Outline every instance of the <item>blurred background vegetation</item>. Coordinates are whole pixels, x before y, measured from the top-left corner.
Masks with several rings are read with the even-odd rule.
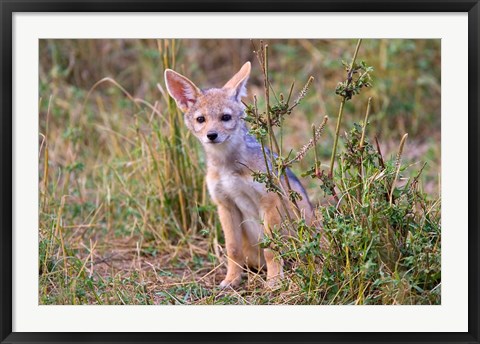
[[[40,213],[39,302],[43,304],[69,304],[86,303],[109,304],[192,303],[200,304],[221,303],[270,303],[271,297],[260,292],[245,294],[212,292],[209,288],[220,281],[224,272],[221,229],[204,184],[205,160],[200,146],[184,127],[182,116],[166,93],[163,78],[164,68],[172,68],[187,76],[202,88],[222,86],[248,59],[253,63],[246,102],[251,104],[253,94],[263,95],[263,82],[260,67],[253,52],[258,40],[41,40],[39,59],[39,163]],[[426,162],[420,185],[431,199],[440,198],[440,81],[440,40],[381,40],[363,40],[358,57],[374,67],[373,86],[346,104],[341,132],[348,131],[353,123],[363,120],[368,97],[373,97],[368,134],[378,137],[384,156],[393,156],[404,133],[410,134],[402,156],[405,163],[414,165],[417,171]],[[319,146],[322,165],[328,165],[340,99],[335,93],[335,86],[346,77],[341,61],[351,61],[355,40],[302,40],[267,40],[270,47],[270,78],[276,92],[288,94],[291,84],[295,81],[294,94],[300,91],[310,76],[315,78],[309,94],[285,124],[284,149],[297,151],[311,137],[311,123],[319,124],[326,114],[330,120]],[[313,179],[303,179],[313,203],[328,204],[329,200]],[[299,175],[311,166],[313,157],[309,155],[293,169]],[[399,302],[395,293],[390,299],[381,297],[383,303]],[[341,299],[324,301],[342,304]],[[416,301],[400,298],[405,304]]]

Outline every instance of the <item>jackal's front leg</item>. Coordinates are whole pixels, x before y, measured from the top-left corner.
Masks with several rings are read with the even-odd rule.
[[[267,267],[267,285],[271,287],[275,286],[280,279],[283,278],[283,261],[277,252],[269,248],[264,248],[264,254]],[[264,221],[265,231],[268,236],[272,237],[272,231],[276,226],[280,226],[282,219],[279,212],[279,204],[276,199],[271,199],[270,197],[269,205],[264,208]]]
[[[241,275],[243,268],[245,259],[243,255],[242,247],[241,218],[241,212],[232,204],[231,206],[221,205],[218,206],[218,212],[225,238],[228,261],[227,266],[227,274],[224,280],[220,283],[220,287],[224,288],[228,286],[238,286],[241,280]]]

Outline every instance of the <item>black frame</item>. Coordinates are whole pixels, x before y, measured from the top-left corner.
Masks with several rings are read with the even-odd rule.
[[[55,343],[86,342],[154,343],[234,342],[239,343],[256,342],[260,343],[295,342],[328,342],[347,343],[351,342],[460,343],[480,343],[479,334],[480,321],[479,312],[479,262],[480,258],[479,223],[480,209],[478,199],[480,188],[477,178],[480,174],[478,158],[480,142],[478,136],[480,132],[479,111],[479,37],[480,27],[479,23],[480,7],[479,0],[389,0],[276,0],[235,0],[223,3],[219,0],[144,0],[140,1],[118,0],[85,0],[81,1],[55,0],[0,0],[1,35],[0,42],[0,104],[1,108],[0,123],[0,147],[3,166],[0,181],[0,327],[0,343],[26,343],[49,342]],[[469,213],[468,274],[468,332],[456,333],[267,333],[232,333],[227,336],[217,333],[63,333],[12,332],[12,236],[13,232],[12,213],[12,169],[8,162],[12,162],[12,17],[15,12],[183,12],[187,9],[192,12],[244,12],[254,9],[259,12],[318,12],[468,12],[468,112],[469,186],[468,209]]]

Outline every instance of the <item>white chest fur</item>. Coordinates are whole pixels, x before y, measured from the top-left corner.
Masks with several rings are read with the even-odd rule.
[[[226,169],[218,170],[215,174],[216,178],[207,178],[207,186],[212,197],[215,202],[220,203],[234,204],[241,212],[244,220],[260,220],[261,212],[260,205],[260,201],[265,191],[264,185],[254,181],[250,175],[242,175]]]

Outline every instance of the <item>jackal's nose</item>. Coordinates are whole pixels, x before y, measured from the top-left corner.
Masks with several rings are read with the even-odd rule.
[[[214,141],[218,136],[218,134],[214,132],[209,132],[211,133],[207,133],[207,138],[212,141]]]

